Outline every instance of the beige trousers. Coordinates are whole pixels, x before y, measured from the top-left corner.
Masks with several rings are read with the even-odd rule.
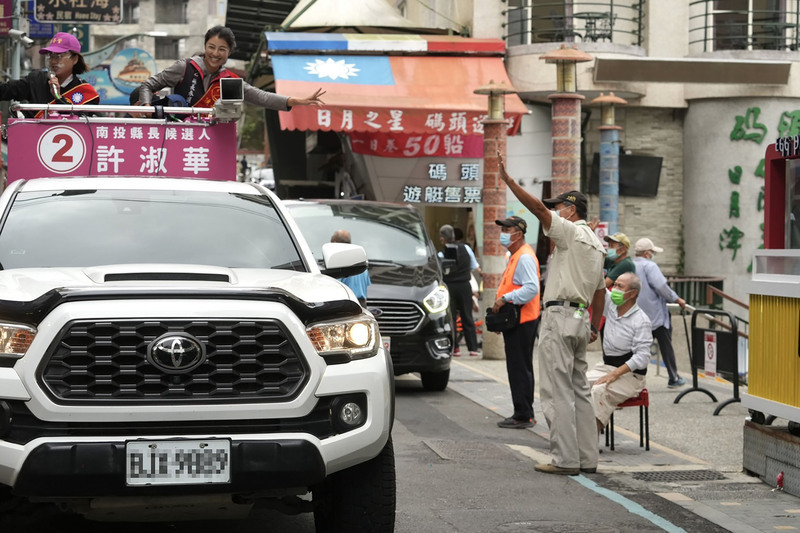
[[[600,363],[587,373],[587,377],[592,388],[591,393],[595,416],[604,426],[608,424],[611,415],[619,404],[632,397],[637,396],[644,389],[646,382],[645,376],[629,372],[623,375],[610,384],[595,385],[596,381],[601,377],[614,371],[616,367]]]
[[[580,310],[570,307],[552,306],[544,309],[540,329],[539,343],[536,352],[539,358],[539,380],[541,405],[550,430],[550,452],[553,457],[552,464],[565,468],[596,468],[598,459],[597,433],[594,410],[592,406],[590,388],[586,375],[588,368],[586,349],[590,336],[589,310]]]

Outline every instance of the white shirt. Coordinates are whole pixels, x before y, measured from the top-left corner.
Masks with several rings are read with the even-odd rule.
[[[621,356],[633,351],[632,357],[625,363],[632,370],[645,370],[649,364],[650,348],[653,340],[650,320],[636,303],[622,317],[618,316],[617,307],[610,299],[610,292],[606,290],[605,314],[606,320],[604,328],[603,341],[603,352],[609,356]]]

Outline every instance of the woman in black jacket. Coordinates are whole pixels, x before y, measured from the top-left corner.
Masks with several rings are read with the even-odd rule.
[[[0,100],[16,100],[29,103],[48,104],[72,104],[76,105],[99,104],[100,98],[94,88],[77,76],[88,70],[81,52],[81,45],[76,37],[68,33],[56,33],[46,48],[40,49],[39,53],[47,56],[47,70],[34,70],[23,79],[15,80],[0,84]],[[42,112],[35,114],[37,118],[41,116]],[[25,115],[34,116],[33,112]]]

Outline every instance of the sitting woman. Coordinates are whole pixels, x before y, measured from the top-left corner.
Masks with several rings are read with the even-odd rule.
[[[172,88],[174,94],[184,98],[188,106],[196,107],[211,108],[220,96],[220,85],[218,81],[222,78],[239,76],[224,67],[229,56],[235,48],[235,36],[229,28],[222,26],[214,26],[205,33],[205,53],[186,59],[180,59],[166,69],[143,82],[139,89],[138,100],[140,105],[158,104],[152,101],[154,93],[166,87]],[[325,92],[320,89],[307,98],[289,97],[263,91],[244,82],[244,101],[267,109],[289,111],[293,106],[302,105],[319,106],[325,104],[320,98]]]
[[[72,104],[76,105],[99,104],[100,97],[93,87],[77,76],[87,71],[87,66],[81,53],[81,45],[76,37],[68,33],[56,33],[47,47],[40,48],[39,53],[47,56],[47,70],[34,70],[23,79],[10,81],[0,84],[0,100],[16,100],[30,103],[45,104]],[[37,113],[25,112],[26,116],[39,118],[44,115],[41,111]]]

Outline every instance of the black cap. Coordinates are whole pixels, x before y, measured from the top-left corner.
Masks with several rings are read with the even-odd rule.
[[[575,205],[579,213],[586,213],[588,209],[588,203],[584,194],[578,191],[573,190],[559,195],[553,198],[543,200],[543,202],[546,206],[551,208],[560,203],[566,203]]]
[[[527,222],[520,217],[516,216],[512,216],[504,220],[497,220],[494,222],[498,225],[506,227],[516,227],[520,229],[525,234],[527,230]]]

